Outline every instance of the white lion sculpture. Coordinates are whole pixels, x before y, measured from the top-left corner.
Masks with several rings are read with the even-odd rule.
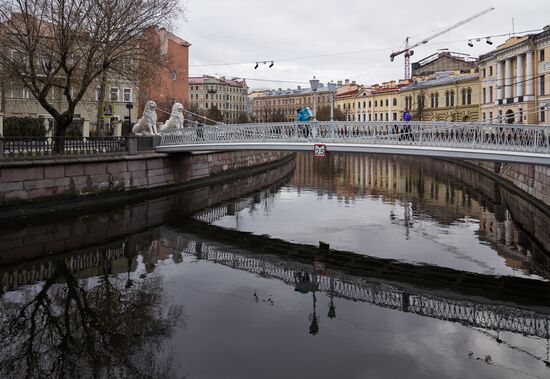
[[[132,133],[139,136],[154,135],[158,134],[156,124],[157,120],[156,109],[156,103],[153,101],[147,101],[145,105],[143,115],[133,127],[132,129]]]
[[[171,115],[169,119],[165,123],[165,124],[160,127],[160,131],[175,129],[179,129],[183,128],[184,120],[183,112],[184,108],[182,104],[177,102],[173,104]]]

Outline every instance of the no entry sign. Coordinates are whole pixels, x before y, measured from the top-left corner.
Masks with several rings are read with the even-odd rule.
[[[317,158],[325,158],[327,150],[326,149],[326,145],[324,144],[314,144],[314,157]]]

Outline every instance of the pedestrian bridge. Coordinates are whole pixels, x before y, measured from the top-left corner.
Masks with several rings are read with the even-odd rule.
[[[258,150],[313,151],[316,144],[325,145],[326,152],[348,152],[386,154],[481,160],[489,160],[544,165],[550,165],[550,126],[530,125],[440,122],[362,122],[337,121],[300,123],[296,122],[204,126],[193,128],[186,128],[163,132],[160,145],[156,147],[156,152],[171,153],[202,151]]]

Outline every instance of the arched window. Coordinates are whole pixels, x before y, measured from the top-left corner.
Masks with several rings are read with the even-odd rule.
[[[437,91],[435,94],[435,108],[438,108],[439,106],[439,94]]]
[[[450,106],[450,93],[451,92],[447,91],[445,93],[445,106],[448,107]]]
[[[467,103],[468,105],[472,103],[472,89],[470,88],[468,88],[466,92],[466,97]]]
[[[397,98],[393,98],[393,106],[397,106]]]
[[[466,89],[463,88],[461,91],[462,101],[462,105],[466,105],[467,104],[466,93]]]
[[[455,94],[454,90],[452,90],[449,92],[450,96],[450,106],[454,106],[455,104]]]

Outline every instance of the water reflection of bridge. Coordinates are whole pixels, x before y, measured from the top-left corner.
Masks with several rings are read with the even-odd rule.
[[[366,302],[374,305],[447,321],[456,322],[469,327],[476,327],[498,331],[506,331],[544,338],[550,338],[550,315],[538,311],[516,308],[510,305],[498,305],[481,299],[469,300],[440,293],[426,291],[410,287],[406,288],[361,277],[342,274],[334,271],[314,270],[312,266],[295,262],[285,261],[265,256],[260,257],[240,251],[196,239],[190,236],[172,231],[163,231],[161,238],[162,243],[178,253],[192,254],[200,260],[210,261],[235,269],[246,271],[268,279],[277,279],[302,290],[306,288],[310,291],[321,291],[331,297]],[[305,284],[304,277],[309,279]]]

